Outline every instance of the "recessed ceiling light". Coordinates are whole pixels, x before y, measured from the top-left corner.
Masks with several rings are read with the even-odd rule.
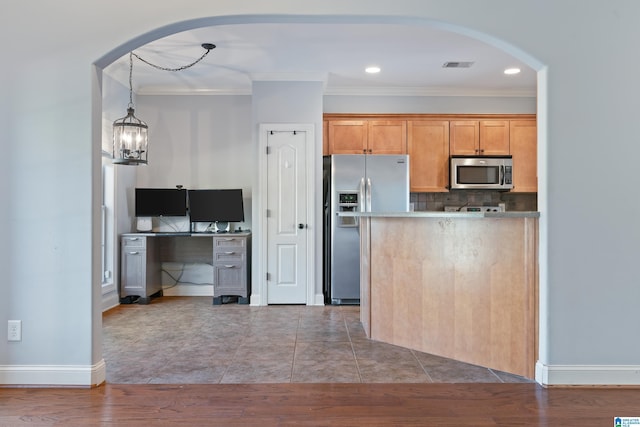
[[[504,74],[508,75],[512,75],[517,74],[521,72],[520,68],[515,68],[516,67],[512,68],[508,68],[504,70]]]
[[[376,66],[370,66],[366,68],[365,71],[366,72],[370,74],[375,74],[380,72],[381,71],[380,67]]]

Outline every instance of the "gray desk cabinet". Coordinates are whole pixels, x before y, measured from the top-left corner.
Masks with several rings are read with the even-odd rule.
[[[139,296],[138,303],[145,304],[150,301],[151,296],[162,295],[162,289],[160,273],[160,262],[158,258],[158,252],[154,239],[139,235],[123,235],[121,238],[121,270],[120,298],[123,299],[129,296]]]
[[[250,255],[251,235],[247,233],[238,234],[232,233],[213,237],[213,251],[214,293],[213,304],[217,305],[222,303],[222,297],[227,296],[239,296],[238,302],[244,304],[249,303],[250,289]]]

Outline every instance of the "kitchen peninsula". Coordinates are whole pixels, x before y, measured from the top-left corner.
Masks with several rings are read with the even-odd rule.
[[[369,338],[530,378],[534,377],[537,343],[538,260],[537,256],[538,212],[403,212],[399,213],[342,213],[338,215],[359,217],[361,242],[361,320]]]

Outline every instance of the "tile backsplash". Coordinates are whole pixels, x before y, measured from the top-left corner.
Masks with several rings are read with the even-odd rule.
[[[461,207],[469,205],[473,205],[494,206],[505,202],[507,211],[537,211],[537,193],[513,193],[497,191],[463,190],[458,190],[445,193],[410,193],[410,203],[412,203],[415,211],[443,211],[445,206],[452,206]]]

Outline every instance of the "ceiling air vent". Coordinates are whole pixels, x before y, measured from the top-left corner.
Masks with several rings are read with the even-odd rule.
[[[450,62],[446,62],[443,64],[443,68],[469,68],[475,63],[471,61],[463,62],[456,62],[452,61]]]

